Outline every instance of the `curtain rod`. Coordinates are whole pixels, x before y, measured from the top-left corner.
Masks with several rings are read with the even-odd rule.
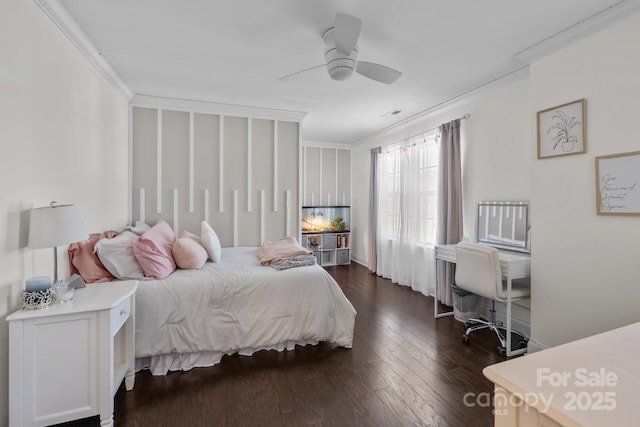
[[[436,127],[435,127],[428,130],[412,136],[407,139],[409,139],[420,135],[423,134],[429,133],[439,129],[441,125]],[[467,120],[470,118],[470,114],[468,113],[465,114],[457,119],[454,119],[450,121],[457,120]]]
[[[397,144],[405,140],[414,138],[421,135],[430,133],[437,130],[441,127],[439,126],[438,126],[419,133],[403,139],[399,141],[380,146],[373,149],[380,149],[383,147],[387,147],[392,145]],[[470,115],[469,113],[465,113],[465,114],[457,119],[454,119],[450,121],[457,120],[468,120],[470,119]]]

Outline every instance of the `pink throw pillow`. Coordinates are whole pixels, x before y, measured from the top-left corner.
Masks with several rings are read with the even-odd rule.
[[[102,263],[95,252],[95,244],[102,238],[111,238],[119,233],[110,231],[106,233],[96,233],[90,234],[88,239],[80,242],[72,243],[69,247],[68,251],[70,266],[70,274],[78,274],[83,278],[86,283],[108,282],[115,279]]]
[[[156,279],[162,279],[166,277],[176,269],[176,265],[172,253],[172,248],[175,241],[175,235],[170,225],[161,219],[155,225],[136,240],[133,246],[133,252],[135,257],[146,276]]]
[[[186,230],[184,230],[180,232],[179,238],[188,238],[193,240],[197,243],[204,248],[202,241],[200,236],[197,235]]]
[[[173,246],[172,253],[177,266],[182,269],[200,269],[206,262],[208,258],[208,255],[206,250],[194,237],[186,235],[183,231]]]

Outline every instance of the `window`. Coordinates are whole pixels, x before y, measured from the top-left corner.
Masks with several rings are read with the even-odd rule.
[[[398,145],[383,150],[381,154],[382,167],[380,179],[382,218],[386,218],[385,229],[381,230],[387,239],[400,240],[416,244],[433,245],[435,241],[437,210],[438,151],[435,136],[427,137],[421,136],[403,142]]]

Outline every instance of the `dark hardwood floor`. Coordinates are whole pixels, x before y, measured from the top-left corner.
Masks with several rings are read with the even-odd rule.
[[[323,344],[283,352],[261,351],[250,357],[236,355],[224,357],[217,366],[153,377],[148,371],[137,373],[134,391],[126,392],[122,385],[115,398],[115,425],[119,427],[132,426],[393,426],[493,426],[492,408],[488,404],[493,385],[480,372],[484,367],[506,359],[496,352],[496,338],[487,333],[474,334],[469,345],[462,343],[463,324],[450,317],[433,319],[433,299],[375,276],[355,262],[349,266],[329,267],[329,271],[357,310],[353,349],[346,349]],[[98,425],[94,419],[68,425]]]

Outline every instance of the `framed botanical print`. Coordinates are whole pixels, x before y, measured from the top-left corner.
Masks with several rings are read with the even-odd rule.
[[[537,114],[537,151],[539,159],[575,154],[586,153],[586,99],[581,99],[540,111]]]

